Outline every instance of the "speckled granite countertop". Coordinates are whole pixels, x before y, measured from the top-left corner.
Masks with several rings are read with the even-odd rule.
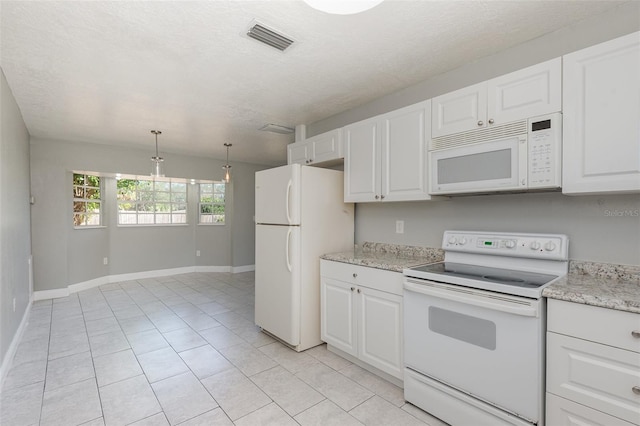
[[[543,296],[550,298],[562,300],[589,305],[631,312],[640,313],[640,266],[632,266],[604,264],[590,262],[570,261],[569,274],[543,290]]]
[[[402,272],[404,268],[442,261],[445,253],[440,249],[423,247],[365,242],[360,246],[355,246],[353,250],[345,252],[325,254],[321,256],[322,259],[382,269],[397,272]]]

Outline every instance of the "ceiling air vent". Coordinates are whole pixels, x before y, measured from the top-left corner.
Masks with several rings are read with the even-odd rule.
[[[283,51],[291,45],[294,41],[285,36],[274,31],[266,27],[259,23],[256,23],[252,26],[251,26],[247,33],[248,36],[266,44],[275,48],[279,50]]]

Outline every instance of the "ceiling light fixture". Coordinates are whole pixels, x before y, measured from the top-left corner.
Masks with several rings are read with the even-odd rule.
[[[304,0],[309,6],[315,9],[326,13],[343,15],[356,14],[371,9],[379,4],[384,0]]]
[[[164,160],[163,158],[159,156],[158,149],[158,135],[163,133],[158,130],[151,130],[150,132],[155,135],[155,156],[151,157],[152,164],[151,177],[163,177],[165,176],[163,168],[163,164]]]
[[[231,179],[231,165],[229,165],[229,148],[233,145],[229,143],[223,143],[226,148],[226,164],[222,167],[224,171],[224,174],[223,179],[225,183],[229,183]]]

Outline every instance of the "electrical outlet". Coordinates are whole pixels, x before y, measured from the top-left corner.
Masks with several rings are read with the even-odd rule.
[[[401,234],[405,233],[404,232],[404,221],[402,220],[397,220],[396,223],[396,233]]]
[[[199,257],[200,257],[201,253],[200,250],[196,250],[196,256]]]
[[[13,301],[13,311],[15,314],[16,308],[16,299],[14,296]]]
[[[103,260],[103,265],[108,265],[108,257],[104,257]]]

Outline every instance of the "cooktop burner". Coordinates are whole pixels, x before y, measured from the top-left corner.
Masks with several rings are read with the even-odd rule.
[[[554,275],[512,270],[449,262],[442,262],[413,268],[409,270],[425,273],[432,274],[431,279],[436,279],[436,276],[440,276],[439,281],[446,282],[450,281],[451,277],[461,278],[471,280],[528,288],[538,288],[559,277]]]

